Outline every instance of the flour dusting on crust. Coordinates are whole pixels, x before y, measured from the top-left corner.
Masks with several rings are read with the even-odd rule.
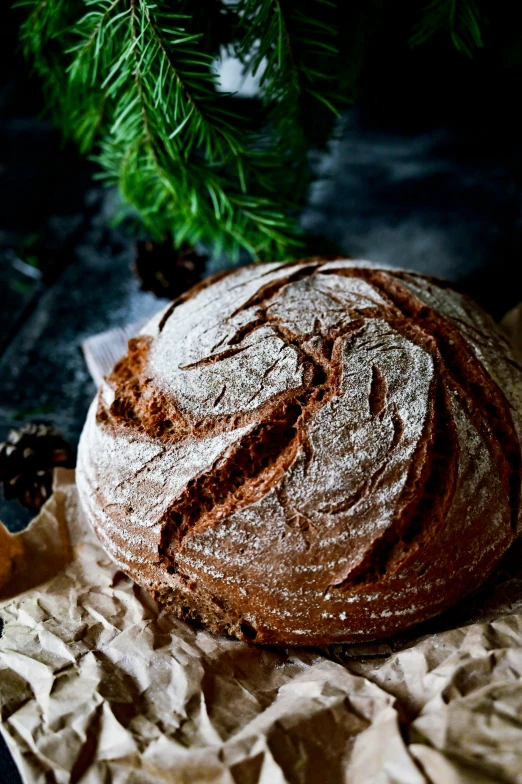
[[[151,320],[103,386],[91,408],[79,448],[78,485],[83,504],[103,544],[116,562],[172,611],[243,638],[263,643],[314,644],[367,639],[388,635],[440,612],[481,583],[520,531],[522,373],[494,322],[468,299],[431,279],[358,261],[313,259],[291,264],[265,264],[243,268],[198,287]]]

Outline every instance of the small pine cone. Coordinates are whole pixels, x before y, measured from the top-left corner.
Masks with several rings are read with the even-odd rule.
[[[204,274],[207,256],[198,254],[194,249],[186,245],[176,251],[170,243],[156,243],[149,241],[141,241],[136,243],[136,253],[134,263],[134,272],[140,280],[142,289],[153,292],[156,296],[170,299],[174,299],[200,281]]]
[[[60,466],[72,468],[73,462],[72,450],[57,429],[45,424],[29,424],[17,429],[11,430],[6,441],[0,444],[0,481],[3,485],[4,496],[8,500],[15,499],[34,513],[38,511],[52,493],[53,468]]]

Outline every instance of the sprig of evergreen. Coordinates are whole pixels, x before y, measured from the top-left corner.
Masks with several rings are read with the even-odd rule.
[[[410,41],[412,45],[419,45],[424,43],[437,33],[449,32],[453,44],[457,50],[465,53],[471,58],[473,49],[482,47],[483,45],[480,25],[481,21],[481,14],[474,0],[433,0],[424,10],[422,18],[416,26]]]
[[[313,124],[310,120],[314,113],[325,109],[335,115],[347,104],[348,98],[339,91],[340,63],[337,41],[340,33],[333,23],[337,4],[329,0],[240,0],[233,7],[239,19],[240,38],[235,51],[244,64],[245,73],[259,76],[259,94],[265,108],[279,154],[287,163],[286,170],[293,169],[300,193],[305,189],[309,174],[306,162],[308,148],[307,127]]]
[[[86,152],[96,146],[104,177],[109,183],[117,183],[126,202],[136,208],[154,237],[173,236],[175,244],[202,242],[235,255],[242,247],[253,256],[281,257],[298,245],[296,207],[305,187],[306,145],[294,141],[302,134],[299,126],[286,125],[285,149],[281,143],[282,134],[274,134],[268,115],[254,128],[247,114],[230,95],[218,91],[213,55],[201,44],[211,31],[197,28],[209,18],[191,13],[192,3],[142,0],[85,0],[80,4],[67,0],[28,0],[30,12],[22,32],[24,45],[47,84],[48,97],[64,130]],[[232,12],[222,5],[221,15],[228,18]],[[280,183],[283,170],[286,182]]]
[[[103,180],[118,185],[125,204],[132,208],[155,238],[172,237],[175,245],[200,243],[236,256],[244,248],[252,257],[280,258],[297,254],[300,244],[297,215],[310,180],[307,159],[315,119],[340,112],[350,97],[342,93],[350,58],[338,47],[342,0],[153,0],[20,0],[28,13],[21,31],[22,45],[44,81],[48,102],[65,134],[99,162]],[[412,43],[421,43],[436,31],[449,26],[456,48],[466,52],[481,43],[475,0],[433,0],[415,32]],[[224,50],[239,57],[246,73],[259,75],[259,96],[247,101],[221,91],[215,67],[216,57]],[[328,121],[318,125],[328,131]]]

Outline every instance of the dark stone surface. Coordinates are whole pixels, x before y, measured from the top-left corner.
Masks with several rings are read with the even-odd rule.
[[[443,277],[456,282],[498,318],[521,298],[515,284],[522,246],[521,191],[517,168],[513,159],[505,150],[485,147],[485,139],[470,137],[468,129],[443,127],[410,134],[378,129],[353,111],[340,121],[337,139],[332,142],[330,153],[319,161],[320,177],[313,187],[309,205],[303,216],[303,224],[309,230],[340,246],[347,254]]]
[[[132,247],[122,243],[115,232],[106,228],[108,218],[103,211],[103,199],[95,193],[90,197],[99,200],[99,211],[79,237],[72,261],[50,286],[44,286],[31,312],[21,325],[0,359],[0,438],[4,437],[10,426],[33,420],[50,422],[60,429],[68,441],[76,446],[88,405],[94,394],[95,388],[86,367],[81,350],[81,342],[88,336],[109,328],[139,320],[158,310],[159,302],[153,295],[140,292],[138,282],[131,271]],[[0,512],[6,524],[14,530],[28,519],[17,504],[4,502]]]

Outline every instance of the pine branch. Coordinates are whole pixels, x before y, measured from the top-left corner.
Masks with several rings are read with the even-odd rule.
[[[449,32],[453,44],[457,50],[466,54],[472,58],[473,48],[481,48],[483,44],[480,27],[481,15],[475,0],[433,0],[425,9],[423,17],[414,29],[410,42],[413,46],[423,44],[433,36],[442,32]]]
[[[48,102],[66,137],[74,139],[82,151],[94,153],[102,168],[101,178],[118,185],[125,202],[157,237],[172,236],[176,244],[201,242],[235,255],[243,248],[255,257],[281,258],[300,246],[297,216],[310,180],[308,157],[310,144],[324,144],[335,115],[355,92],[374,27],[380,29],[386,16],[383,0],[347,8],[340,0],[190,0],[20,0],[28,15],[20,33],[24,50],[43,79]],[[457,50],[470,54],[482,44],[478,0],[431,0],[410,41],[417,46],[437,34],[448,32]],[[259,97],[248,103],[220,90],[214,64],[222,50],[238,55],[246,73],[260,75]],[[340,54],[337,39],[348,23],[352,32]]]
[[[268,102],[284,102],[292,108],[300,93],[306,91],[322,102],[332,90],[331,69],[324,68],[325,60],[332,59],[339,55],[336,43],[337,32],[334,26],[313,15],[321,9],[335,6],[328,0],[313,0],[306,2],[294,0],[239,0],[235,7],[241,21],[240,28],[243,34],[239,50],[248,72],[254,75],[261,69],[262,73],[260,84],[263,98]]]
[[[234,254],[243,246],[253,255],[282,256],[296,243],[295,201],[284,196],[292,191],[291,172],[285,172],[289,188],[281,188],[282,159],[269,134],[247,130],[248,120],[233,110],[231,96],[218,92],[212,56],[200,47],[205,32],[195,30],[195,17],[186,13],[174,13],[166,0],[154,3],[147,0],[84,0],[83,9],[73,2],[68,8],[66,0],[31,1],[31,13],[23,30],[27,48],[35,53],[39,71],[53,87],[53,103],[59,106],[62,127],[87,151],[98,137],[101,148],[97,158],[105,169],[104,179],[118,184],[126,201],[139,211],[151,231],[162,236],[172,234],[176,243],[202,241]],[[49,45],[60,53],[61,73],[55,73]],[[53,29],[47,28],[49,11],[53,17]],[[64,70],[63,57],[69,58],[69,66]],[[77,16],[71,20],[73,5]],[[186,12],[183,2],[177,6]]]
[[[239,133],[230,123],[228,112],[212,105],[216,94],[207,88],[216,79],[211,72],[201,70],[207,61],[189,47],[191,40],[179,28],[166,42],[150,7],[141,0],[132,0],[125,50],[106,80],[109,96],[117,100],[114,113],[116,118],[103,145],[100,160],[107,172],[108,178],[119,183],[124,197],[139,210],[152,231],[171,230],[178,246],[183,242],[212,241],[214,247],[232,252],[242,245],[255,257],[261,253],[278,254],[288,245],[293,222],[277,202],[262,196],[246,196],[246,176],[253,167]],[[240,176],[233,166],[243,159]]]
[[[260,75],[260,96],[266,109],[270,132],[275,141],[280,158],[286,160],[286,171],[291,172],[295,182],[294,190],[303,194],[309,177],[307,157],[311,128],[320,125],[315,121],[326,112],[330,115],[335,114],[348,102],[338,89],[340,67],[337,40],[338,32],[333,22],[336,3],[329,0],[238,0],[234,7],[240,22],[238,30],[239,38],[235,53],[243,61],[245,74]],[[329,124],[323,125],[328,133]]]
[[[308,156],[310,141],[321,145],[327,136],[333,115],[347,103],[344,93],[356,89],[347,77],[357,76],[364,46],[340,53],[337,45],[344,7],[340,0],[161,0],[21,0],[28,13],[21,32],[23,47],[44,80],[48,102],[65,135],[75,140],[83,152],[93,151],[103,170],[101,178],[118,185],[125,202],[157,237],[172,236],[176,245],[201,242],[235,255],[242,247],[255,257],[279,258],[293,252],[299,242],[296,216],[309,183]],[[432,0],[411,41],[419,45],[438,32],[448,29],[457,49],[469,53],[482,44],[476,0]],[[220,91],[214,62],[222,49],[239,55],[246,73],[260,74],[259,100],[248,103]],[[380,3],[365,7],[366,16],[379,15]]]
[[[27,18],[20,31],[21,44],[25,56],[33,62],[34,69],[43,81],[46,102],[53,112],[55,121],[65,129],[68,118],[62,112],[62,104],[61,99],[66,88],[66,81],[60,48],[53,46],[53,40],[58,35],[61,25],[67,25],[70,17],[70,0],[19,0],[13,6],[26,8]]]

